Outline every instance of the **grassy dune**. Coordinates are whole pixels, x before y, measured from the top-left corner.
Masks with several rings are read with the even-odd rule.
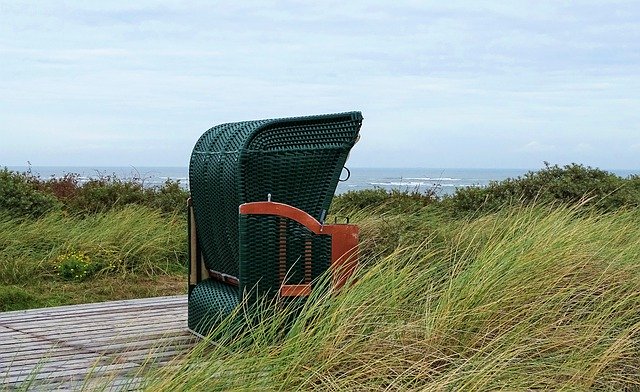
[[[164,215],[158,210],[143,206],[133,205],[86,216],[69,215],[61,211],[53,212],[36,219],[18,219],[0,215],[0,311],[76,303],[151,296],[184,292],[186,285],[184,281],[186,253],[186,224],[183,215]]]
[[[607,172],[575,165],[562,168],[548,165],[542,171],[482,188],[464,188],[448,199],[415,192],[370,190],[338,196],[332,207],[333,215],[348,216],[361,227],[361,267],[350,288],[337,295],[327,295],[318,289],[291,326],[289,310],[267,308],[251,319],[249,327],[241,330],[230,320],[217,329],[215,343],[206,340],[172,366],[144,374],[147,390],[520,390],[583,390],[640,391],[640,214],[640,178],[621,179]],[[64,304],[182,293],[186,292],[186,222],[183,205],[186,194],[174,183],[153,191],[115,180],[101,180],[82,187],[71,178],[46,182],[0,170],[0,311]]]
[[[171,368],[148,377],[148,390],[410,390],[484,390],[495,389],[640,390],[640,271],[637,267],[640,253],[640,213],[631,210],[612,213],[590,213],[567,207],[547,208],[511,208],[500,213],[434,226],[439,217],[428,207],[410,215],[370,209],[357,215],[367,249],[378,249],[363,260],[364,266],[350,289],[336,296],[320,296],[309,303],[286,336],[280,332],[287,311],[263,312],[260,321],[239,335],[230,325],[220,326],[219,346],[205,342]]]

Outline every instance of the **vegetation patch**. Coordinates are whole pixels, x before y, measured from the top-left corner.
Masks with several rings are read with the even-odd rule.
[[[545,167],[539,171],[529,172],[521,177],[491,183],[485,187],[471,187],[458,189],[453,196],[445,198],[444,202],[454,213],[487,212],[495,212],[505,207],[517,205],[548,204],[579,204],[597,209],[601,211],[614,211],[621,208],[634,208],[640,206],[640,179],[637,175],[625,179],[606,171],[577,164],[566,165],[562,167],[545,163]]]
[[[60,209],[62,204],[55,196],[41,191],[31,182],[27,176],[18,174],[10,171],[5,168],[0,171],[0,213],[12,216],[18,218],[29,217],[36,218],[54,210]]]
[[[55,262],[57,273],[61,278],[69,280],[83,280],[88,278],[103,268],[101,265],[93,261],[87,254],[74,251],[66,252],[56,258]]]
[[[4,285],[0,285],[0,312],[27,309],[35,307],[38,307],[39,303],[36,297],[28,291],[16,285]]]
[[[167,180],[162,186],[148,187],[144,185],[144,180],[140,178],[123,180],[114,175],[102,175],[84,182],[80,182],[78,174],[68,173],[60,177],[55,177],[44,179],[29,172],[19,173],[4,168],[0,173],[0,212],[10,213],[13,217],[39,217],[50,211],[63,210],[68,213],[78,215],[103,212],[131,205],[141,205],[160,210],[164,213],[170,214],[181,213],[185,211],[188,192],[181,186],[179,181]]]
[[[216,346],[206,340],[173,366],[142,375],[148,390],[626,390],[640,390],[640,270],[637,263],[640,252],[640,181],[637,177],[621,178],[607,172],[578,165],[546,166],[542,170],[480,188],[463,188],[447,198],[416,191],[367,190],[336,196],[330,212],[335,217],[349,216],[361,229],[360,268],[349,287],[336,296],[317,290],[294,319],[287,308],[265,308],[251,318],[251,327],[239,330],[229,321],[215,330]],[[151,192],[139,184],[107,179],[89,185],[76,183],[74,177],[42,181],[5,170],[0,173],[0,189],[7,198],[0,203],[0,307],[2,311],[76,303],[184,293],[186,289],[187,236],[184,203],[187,195],[173,182]]]
[[[99,300],[131,298],[125,289],[145,297],[152,293],[164,295],[183,293],[186,288],[187,252],[186,218],[181,215],[169,215],[159,210],[143,206],[132,205],[102,213],[93,213],[86,215],[69,215],[59,211],[50,213],[36,219],[19,219],[0,214],[0,280],[2,286],[15,287],[37,299],[32,301],[15,301],[11,308],[25,308],[73,303],[78,300],[88,302],[99,299],[91,295],[76,297],[71,287],[91,287],[90,292],[96,291],[90,284],[102,281],[117,286],[112,289],[113,297],[100,296]],[[177,279],[183,282],[176,291],[160,291],[152,287],[141,288],[133,287],[139,280],[155,277]],[[83,282],[90,286],[79,286]]]
[[[205,340],[175,367],[163,369],[147,376],[146,390],[549,390],[634,390],[640,388],[640,321],[637,310],[640,306],[640,270],[637,266],[640,249],[640,215],[634,211],[584,213],[577,207],[521,207],[510,207],[496,213],[449,223],[442,233],[435,233],[428,222],[439,217],[426,208],[416,213],[423,223],[397,227],[402,237],[413,231],[411,242],[388,241],[396,249],[385,255],[368,258],[349,287],[338,295],[316,294],[290,325],[289,309],[263,309],[249,328],[239,331],[230,321],[213,332],[217,345]],[[374,210],[370,215],[358,215],[358,224],[366,228],[368,219],[378,219]],[[370,246],[374,234],[370,233],[364,247]]]

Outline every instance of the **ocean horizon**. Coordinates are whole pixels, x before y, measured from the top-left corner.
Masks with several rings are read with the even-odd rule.
[[[542,169],[543,168],[521,169],[505,168],[501,169],[473,168],[379,168],[351,167],[347,170],[343,170],[342,177],[345,181],[339,182],[336,193],[340,194],[352,191],[380,188],[388,190],[392,189],[424,192],[433,190],[439,195],[453,194],[456,189],[474,186],[485,186],[494,181],[500,181],[521,176],[528,172]],[[67,174],[76,174],[80,182],[95,178],[114,176],[122,180],[135,179],[142,181],[144,186],[160,186],[168,180],[178,181],[185,189],[189,189],[188,167],[146,167],[124,166],[6,166],[10,170],[21,172],[29,172],[44,179],[49,178],[59,178]],[[640,175],[640,169],[635,170],[623,169],[603,169],[622,177],[627,177],[631,175]]]

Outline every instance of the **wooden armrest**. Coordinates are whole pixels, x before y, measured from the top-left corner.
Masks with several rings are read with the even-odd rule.
[[[332,238],[331,267],[333,276],[333,288],[338,289],[342,287],[357,267],[359,230],[357,225],[347,224],[323,225],[310,215],[304,211],[292,206],[286,204],[267,201],[262,202],[256,202],[246,203],[239,206],[239,213],[245,215],[271,215],[284,217],[295,221],[303,225],[312,232],[316,234],[330,235]],[[302,289],[285,289],[284,292],[287,293]]]
[[[301,284],[297,285],[281,285],[279,293],[281,297],[288,297],[309,296],[311,293],[312,288],[310,284]]]

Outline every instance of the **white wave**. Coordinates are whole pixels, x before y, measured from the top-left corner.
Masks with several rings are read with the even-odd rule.
[[[408,180],[421,181],[460,181],[462,180],[458,178],[444,177],[438,177],[434,178],[428,177],[409,177],[405,178]]]
[[[368,183],[371,185],[378,186],[407,186],[411,187],[422,186],[432,186],[433,184],[423,182],[411,181],[406,182],[404,181],[393,181],[389,182],[372,182]]]

